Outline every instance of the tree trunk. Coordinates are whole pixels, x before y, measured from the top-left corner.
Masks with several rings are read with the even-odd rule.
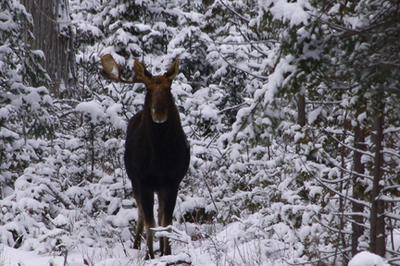
[[[375,130],[376,134],[374,142],[375,146],[374,167],[374,171],[373,184],[371,196],[372,204],[371,208],[370,221],[371,228],[370,235],[370,250],[374,253],[383,257],[385,256],[386,249],[385,244],[385,235],[384,206],[384,201],[379,198],[382,186],[383,185],[379,183],[382,181],[383,173],[382,167],[383,167],[382,145],[383,141],[384,111],[384,105],[382,92],[376,96],[376,101],[375,106],[376,110],[375,119]]]
[[[305,89],[300,86],[297,80],[295,80],[293,85],[298,92],[297,101],[297,106],[298,112],[297,121],[300,126],[303,127],[305,126],[307,122],[306,113],[306,106]]]
[[[303,127],[306,123],[306,113],[305,106],[306,108],[304,92],[300,92],[298,96],[298,124]]]
[[[353,182],[352,190],[352,194],[354,199],[359,200],[363,199],[364,189],[359,181],[361,174],[362,176],[365,172],[364,166],[361,160],[362,153],[357,150],[365,150],[365,132],[361,125],[357,125],[354,129],[354,147],[356,151],[354,151],[353,160],[353,166],[354,172],[352,180]],[[359,237],[363,234],[364,230],[363,225],[364,223],[362,215],[354,215],[352,225],[352,256],[354,256],[358,253],[358,249]],[[352,213],[363,213],[364,209],[363,205],[353,201],[352,206]]]
[[[31,43],[33,49],[42,50],[45,56],[45,61],[44,65],[52,81],[52,92],[58,96],[61,94],[71,94],[76,83],[75,68],[75,57],[73,47],[73,36],[70,23],[69,12],[69,5],[68,0],[21,0],[28,12],[32,14],[33,20],[33,31],[34,38]]]

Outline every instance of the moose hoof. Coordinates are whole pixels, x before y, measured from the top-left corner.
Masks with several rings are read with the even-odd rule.
[[[151,254],[147,252],[145,257],[145,261],[146,260],[154,259],[154,254]]]

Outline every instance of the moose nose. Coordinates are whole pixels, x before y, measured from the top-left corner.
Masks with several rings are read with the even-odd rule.
[[[166,122],[168,117],[167,118],[167,114],[166,110],[164,110],[157,108],[152,108],[151,111],[151,116],[154,123],[160,124]]]

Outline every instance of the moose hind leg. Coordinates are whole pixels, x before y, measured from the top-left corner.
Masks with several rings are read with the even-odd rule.
[[[169,188],[164,190],[162,194],[163,202],[163,209],[162,226],[165,227],[172,225],[172,221],[174,209],[175,207],[178,189],[176,188]],[[163,241],[164,241],[163,248],[163,254],[166,255],[170,255],[171,253],[171,247],[169,241],[169,239],[165,237]]]
[[[141,209],[138,209],[138,221],[136,227],[134,243],[134,249],[139,249],[140,247],[141,239],[143,231],[144,223],[143,213]]]

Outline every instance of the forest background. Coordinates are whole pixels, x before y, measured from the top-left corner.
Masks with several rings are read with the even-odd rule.
[[[153,73],[162,73],[177,56],[181,59],[180,73],[172,86],[184,129],[189,139],[192,157],[189,172],[182,184],[175,212],[173,255],[169,260],[202,265],[344,265],[358,252],[366,250],[384,257],[393,265],[400,261],[400,85],[400,2],[393,0],[325,1],[303,0],[217,0],[174,1],[72,0],[0,0],[0,243],[13,248],[67,257],[85,247],[80,256],[89,266],[111,257],[115,263],[142,263],[140,254],[132,252],[133,227],[137,219],[136,207],[122,161],[126,125],[129,118],[142,107],[145,92],[143,86],[110,83],[101,75],[100,56],[110,52],[129,74],[135,59],[142,60]]]

